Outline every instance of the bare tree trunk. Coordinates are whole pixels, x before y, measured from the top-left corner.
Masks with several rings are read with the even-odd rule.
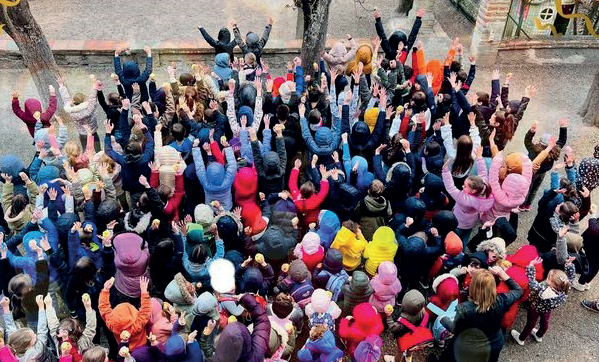
[[[303,12],[304,20],[304,25],[303,40],[301,56],[304,68],[307,73],[311,73],[313,63],[318,63],[320,52],[324,49],[325,45],[326,37],[328,27],[329,7],[332,0],[302,0],[301,4],[301,8]]]
[[[2,6],[0,13],[0,23],[5,25],[3,29],[15,42],[19,49],[23,58],[24,64],[29,70],[38,91],[40,99],[47,105],[49,98],[49,91],[48,86],[53,85],[57,87],[57,78],[59,75],[59,70],[48,42],[41,28],[34,18],[32,14],[27,0],[22,0],[18,5],[9,7]]]
[[[587,124],[592,125],[599,127],[599,72],[597,72],[584,104],[580,113],[581,117],[583,117],[583,122]]]
[[[400,0],[396,11],[400,14],[402,14],[407,16],[410,10],[412,9],[413,5],[413,0]]]

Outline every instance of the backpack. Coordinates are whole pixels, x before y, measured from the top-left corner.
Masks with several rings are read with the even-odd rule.
[[[456,309],[458,304],[458,300],[454,300],[448,307],[446,311],[431,302],[426,306],[429,310],[437,315],[437,317],[433,323],[432,332],[435,339],[442,346],[446,340],[451,337],[451,333],[441,324],[441,320],[443,317],[447,317],[451,320],[454,320],[456,313]]]
[[[219,324],[223,329],[228,323],[228,319],[230,316],[227,310],[222,306],[221,302],[232,301],[237,302],[236,298],[232,297],[220,297],[218,298],[219,320]]]
[[[314,290],[313,285],[309,282],[304,282],[300,284],[296,283],[292,286],[290,294],[294,301],[299,304],[302,309],[308,304],[309,304],[311,300],[311,296]]]
[[[431,331],[426,327],[428,322],[428,315],[426,312],[420,323],[417,327],[404,318],[400,317],[397,321],[409,329],[409,331],[403,335],[397,338],[397,341],[400,352],[404,353],[409,350],[410,352],[422,349],[431,346],[434,339]]]
[[[329,291],[333,294],[332,297],[332,301],[337,301],[341,292],[342,288],[345,284],[349,278],[349,276],[345,270],[340,270],[342,271],[336,274],[332,274],[329,278],[325,287]]]

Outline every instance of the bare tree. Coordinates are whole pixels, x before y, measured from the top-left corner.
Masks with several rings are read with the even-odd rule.
[[[593,125],[599,127],[599,72],[597,72],[581,111],[580,114],[583,118],[583,122],[587,124]]]
[[[56,80],[59,75],[59,70],[48,42],[41,28],[34,18],[30,10],[29,4],[27,0],[0,0],[1,7],[0,16],[0,22],[3,26],[3,30],[11,37],[18,47],[21,53],[24,64],[28,69],[37,88],[40,98],[47,104],[49,97],[49,91],[48,86],[52,84],[56,86]]]
[[[303,39],[301,55],[302,63],[307,71],[311,69],[311,65],[319,59],[321,50],[324,50],[328,26],[329,8],[332,0],[294,0],[294,6],[302,10],[303,16]]]

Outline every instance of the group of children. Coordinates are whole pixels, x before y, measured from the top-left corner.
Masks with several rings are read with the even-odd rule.
[[[520,100],[509,99],[510,74],[501,85],[499,72],[494,72],[490,93],[470,90],[476,72],[475,57],[469,57],[469,72],[464,71],[463,47],[456,38],[444,60],[425,60],[424,45],[416,39],[424,12],[420,10],[409,35],[399,30],[386,36],[378,11],[374,15],[378,39],[371,44],[338,43],[322,56],[319,64],[303,66],[300,57],[289,62],[284,76],[273,75],[261,55],[273,24],[270,19],[262,38],[250,31],[243,40],[235,23],[233,42],[228,28],[221,29],[216,41],[201,27],[202,35],[217,53],[213,67],[194,65],[177,77],[175,65],[168,66],[169,83],[157,84],[149,47],[144,71],[133,61],[122,62],[120,49],[115,52],[113,80],[117,91],[104,94],[105,84],[93,78],[90,92],[70,95],[65,79],[57,79],[65,116],[75,125],[80,139],[69,139],[65,122],[58,116],[56,91],[51,85],[48,109],[35,99],[26,99],[23,111],[16,91],[12,99],[14,114],[26,124],[35,144],[35,156],[28,166],[12,154],[1,157],[2,197],[0,280],[3,316],[0,361],[104,361],[338,361],[346,356],[353,361],[382,360],[382,333],[387,330],[397,340],[398,358],[410,359],[415,350],[445,348],[441,360],[496,361],[508,334],[522,345],[531,336],[541,343],[552,310],[563,304],[570,287],[584,292],[599,270],[599,223],[589,192],[599,185],[599,145],[592,156],[577,160],[567,142],[567,120],[559,120],[559,137],[547,133],[537,137],[538,124],[533,123],[524,140],[527,153],[505,153],[536,89],[530,85]],[[524,245],[510,256],[505,248],[517,239],[519,213],[529,211],[547,173],[552,182],[536,205],[537,213]],[[528,308],[527,324],[521,332],[512,329],[520,304]],[[580,230],[580,220],[589,216],[588,229]],[[234,59],[234,47],[239,46],[244,58]],[[582,302],[588,308],[599,312],[596,302]],[[97,131],[102,126],[106,132],[102,143]]]

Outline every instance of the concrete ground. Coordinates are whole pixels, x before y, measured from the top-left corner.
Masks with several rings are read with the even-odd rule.
[[[98,0],[90,2],[79,0],[36,0],[30,2],[34,14],[46,32],[48,38],[81,40],[90,39],[134,39],[139,41],[199,36],[195,27],[203,22],[212,34],[230,18],[235,17],[243,31],[262,28],[268,16],[276,17],[273,37],[295,37],[295,13],[278,1],[255,2],[249,0],[221,1],[219,9],[214,9],[214,2],[183,0],[175,2],[176,21],[170,20],[163,14],[173,13],[173,2],[150,0],[142,2],[134,2]],[[523,62],[499,66],[503,78],[508,71],[513,73],[510,99],[522,97],[526,85],[535,84],[539,89],[537,95],[533,98],[514,138],[508,145],[506,152],[524,151],[522,139],[533,120],[539,121],[539,134],[547,132],[557,135],[559,118],[566,117],[570,120],[568,140],[578,158],[590,156],[599,138],[599,129],[583,125],[576,113],[584,100],[596,68],[583,64],[562,64],[532,65]],[[536,362],[577,360],[584,361],[599,361],[599,316],[579,306],[582,298],[599,298],[599,284],[595,280],[590,291],[583,293],[572,291],[566,304],[553,313],[550,328],[542,343],[530,342],[521,347],[509,339],[501,355],[501,361],[523,360]],[[35,97],[37,93],[27,71],[13,69],[0,71],[0,121],[0,155],[15,153],[27,163],[33,155],[31,140],[24,126],[12,113],[10,99],[12,89],[18,89],[22,101],[27,97]],[[339,37],[348,32],[357,37],[367,37],[375,35],[370,12],[365,13],[352,0],[333,0],[331,12],[330,34]],[[448,4],[448,0],[436,0],[435,14],[443,31],[450,37],[459,36],[466,40],[471,29]],[[71,92],[88,91],[90,84],[88,75],[92,73],[105,82],[107,91],[113,90],[109,77],[111,70],[108,66],[96,69],[64,68],[64,74]],[[526,242],[525,237],[534,216],[534,211],[521,216],[519,230],[520,238],[508,248],[511,253]],[[492,68],[479,68],[472,89],[489,91]],[[376,2],[377,8],[387,12],[395,8],[395,1],[385,0]],[[396,352],[395,341],[385,337],[384,354]],[[576,54],[576,50],[561,50],[561,58],[566,59]],[[166,81],[166,74],[162,69],[155,69],[159,82]],[[521,315],[514,327],[519,330],[524,326],[525,316]],[[367,1],[363,5],[370,10],[375,6]],[[119,9],[117,18],[108,9]],[[98,110],[97,118],[101,121],[105,115]],[[250,13],[260,13],[260,16],[246,16]],[[206,9],[211,9],[211,14],[205,15]],[[599,200],[595,192],[592,199]]]

